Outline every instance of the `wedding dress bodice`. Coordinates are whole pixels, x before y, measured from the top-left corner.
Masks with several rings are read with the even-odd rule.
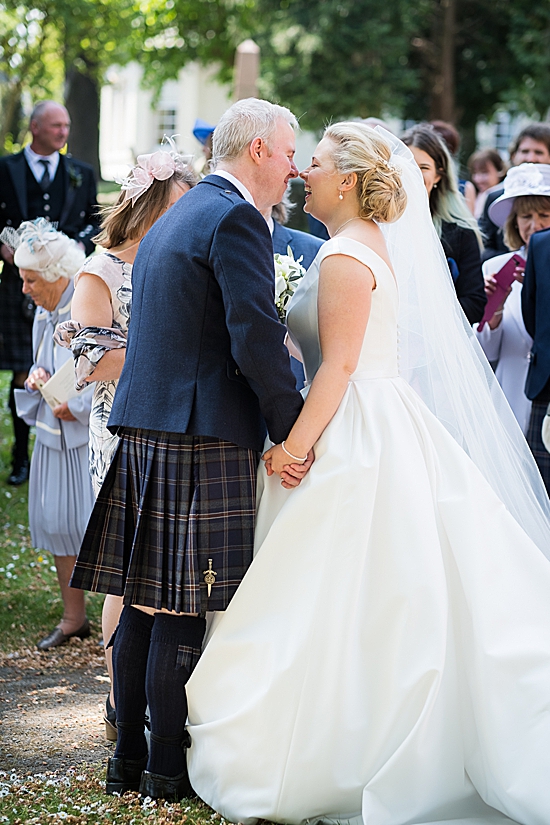
[[[357,367],[350,380],[371,378],[394,377],[398,376],[397,333],[398,295],[394,277],[387,265],[373,250],[358,241],[348,238],[333,238],[323,245],[292,297],[287,314],[287,324],[291,338],[302,354],[307,384],[312,381],[321,363],[322,357],[319,334],[317,305],[320,265],[327,256],[339,254],[355,258],[370,268],[375,278],[376,286],[372,294],[371,311]]]

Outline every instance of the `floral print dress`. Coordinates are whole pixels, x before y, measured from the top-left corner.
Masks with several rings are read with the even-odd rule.
[[[72,348],[76,363],[77,388],[87,386],[83,378],[92,374],[98,361],[111,348],[125,348],[131,307],[131,281],[132,265],[107,252],[89,257],[75,278],[75,285],[83,273],[93,274],[101,278],[109,288],[112,308],[112,325],[110,329],[94,327],[84,328],[72,321],[62,327],[73,327],[64,333],[64,345]],[[96,497],[101,487],[119,442],[118,436],[111,434],[107,427],[118,380],[96,381],[90,417],[90,434],[89,451],[91,479]]]

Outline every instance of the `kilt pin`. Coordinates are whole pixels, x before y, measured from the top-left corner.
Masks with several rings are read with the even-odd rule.
[[[256,475],[259,453],[218,439],[130,429],[124,432],[114,461],[100,493],[83,542],[72,580],[73,586],[124,596],[126,602],[184,613],[204,614],[206,610],[224,610],[252,560],[255,509]]]

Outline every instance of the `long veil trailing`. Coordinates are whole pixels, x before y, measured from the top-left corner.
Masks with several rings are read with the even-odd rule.
[[[401,374],[472,459],[512,515],[545,555],[550,558],[550,501],[530,449],[487,360],[456,298],[447,263],[430,215],[428,198],[421,173],[410,151],[401,141],[380,126],[374,130],[391,146],[392,154],[391,163],[399,169],[408,198],[407,207],[402,217],[394,223],[381,225],[399,286],[399,366]]]

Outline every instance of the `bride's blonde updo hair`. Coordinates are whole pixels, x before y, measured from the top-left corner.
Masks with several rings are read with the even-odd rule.
[[[334,145],[333,160],[338,172],[344,174],[356,173],[358,178],[357,191],[360,209],[359,216],[365,219],[386,223],[390,223],[402,216],[406,206],[407,198],[399,172],[390,162],[391,150],[383,138],[364,124],[357,122],[342,122],[331,125],[325,130],[324,137],[330,139]]]

